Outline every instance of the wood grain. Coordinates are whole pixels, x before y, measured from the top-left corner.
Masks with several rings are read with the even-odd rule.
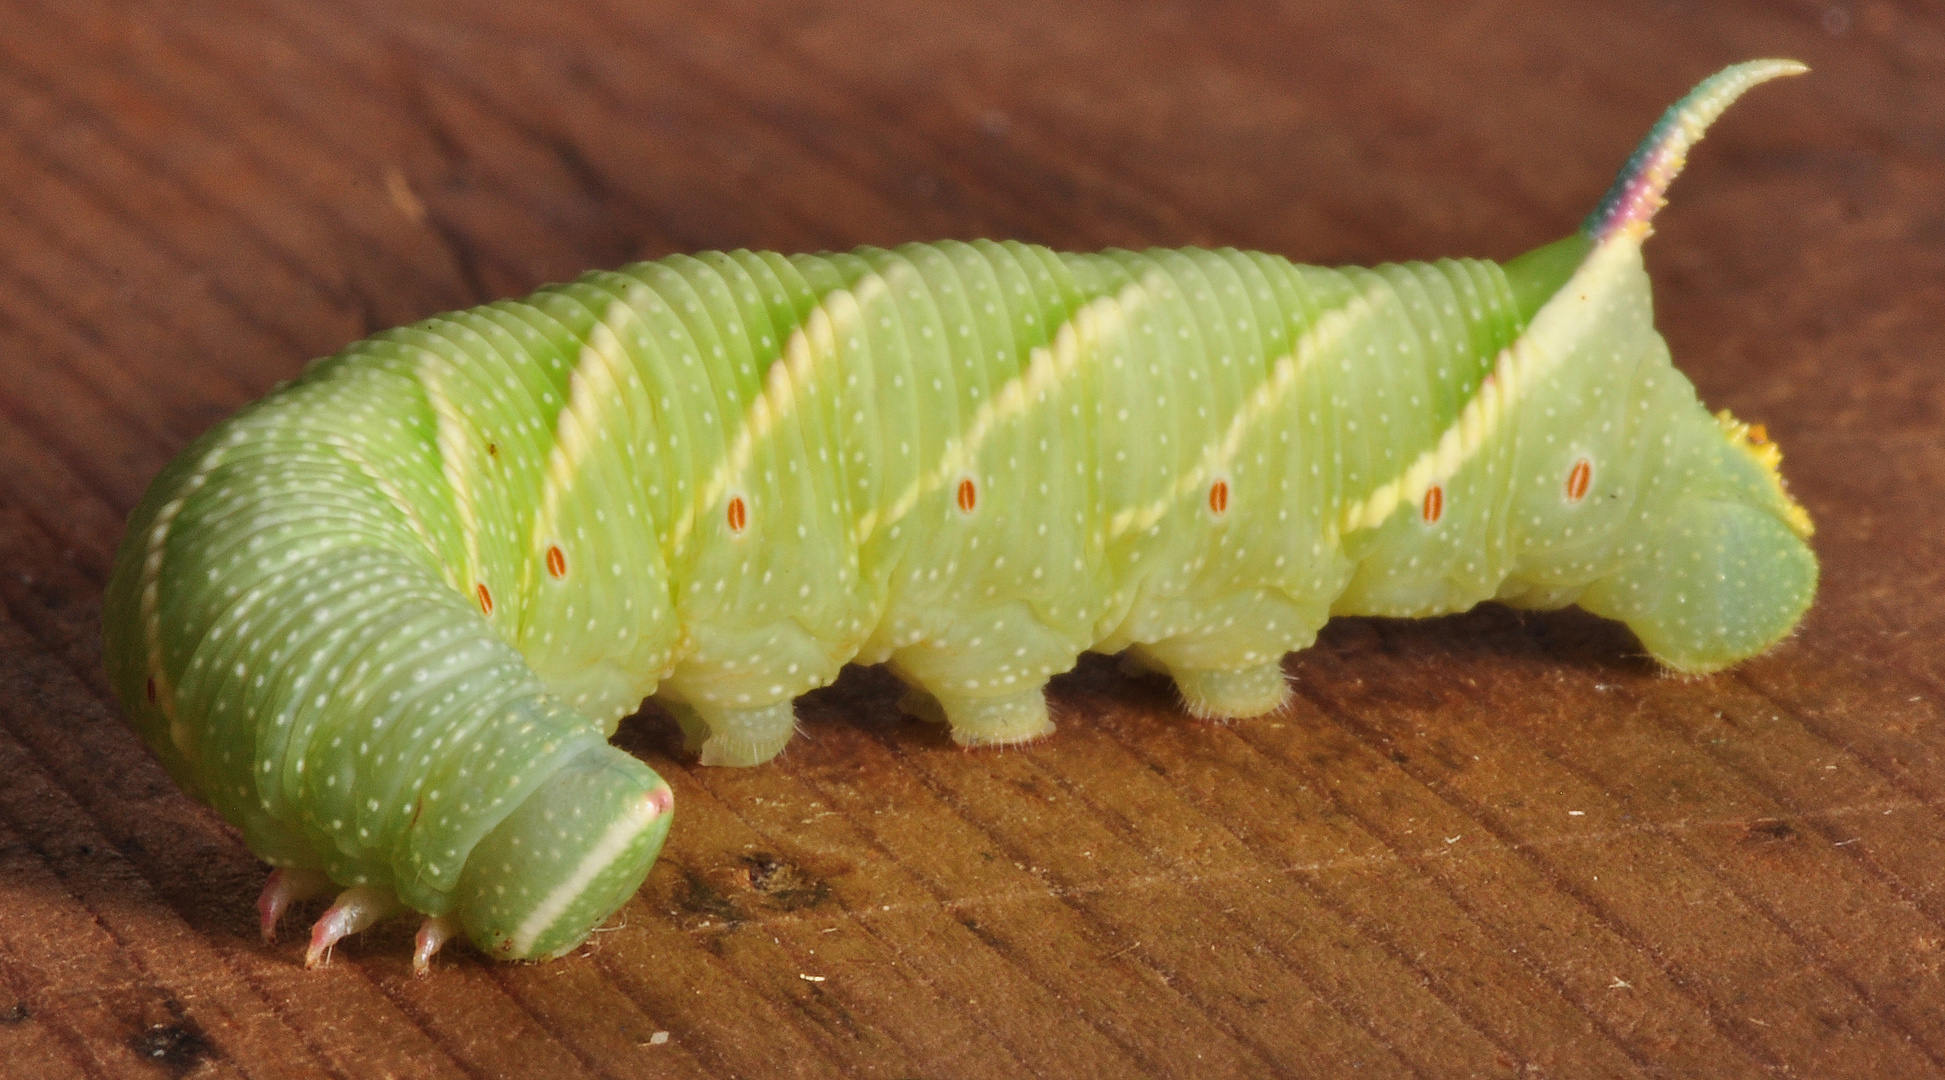
[[[1945,603],[1945,316],[1945,21],[1922,3],[1490,4],[831,2],[440,4],[419,0],[0,3],[0,1075],[44,1077],[1198,1076],[1915,1077],[1945,1075]],[[1227,243],[1329,264],[1459,254],[1504,258],[1571,230],[1662,106],[1725,62],[1770,54],[1805,59],[1816,74],[1751,96],[1700,147],[1648,249],[1663,332],[1708,402],[1766,422],[1819,529],[1825,584],[1802,631],[1772,654],[1705,681],[1660,677],[1624,630],[1575,613],[1526,618],[1495,607],[1424,624],[1344,619],[1289,664],[1300,698],[1283,716],[1223,727],[1185,719],[1169,687],[1093,657],[1053,688],[1059,733],[1025,751],[966,753],[897,714],[887,678],[857,670],[801,708],[805,736],[767,768],[705,771],[677,757],[674,724],[649,708],[618,739],[672,780],[682,812],[666,855],[616,925],[558,964],[502,967],[460,949],[414,980],[405,925],[368,932],[307,973],[296,942],[257,943],[251,905],[264,871],[229,829],[178,793],[119,718],[99,667],[100,595],[124,516],[160,465],[197,433],[320,355],[379,328],[636,258],[709,247],[811,249],[948,237],[1016,237],[1066,248]]]

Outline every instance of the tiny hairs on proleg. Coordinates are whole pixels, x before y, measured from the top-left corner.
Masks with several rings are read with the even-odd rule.
[[[1021,242],[937,242],[818,255],[705,251],[591,273],[520,299],[449,313],[358,341],[199,439],[163,470],[130,518],[106,599],[104,660],[126,713],[179,784],[221,813],[276,870],[259,903],[267,936],[290,904],[333,886],[343,890],[313,928],[308,958],[320,963],[341,936],[398,913],[419,913],[418,966],[457,932],[491,958],[549,958],[572,949],[640,887],[671,825],[672,789],[605,738],[652,694],[703,765],[759,765],[783,751],[795,731],[794,700],[853,663],[882,664],[911,687],[908,705],[967,747],[1018,744],[1053,730],[1042,689],[1084,651],[1121,652],[1171,676],[1194,716],[1241,718],[1281,709],[1290,695],[1281,657],[1309,645],[1332,613],[1426,617],[1493,600],[1538,609],[1575,604],[1627,624],[1662,665],[1696,674],[1763,652],[1794,629],[1817,585],[1809,517],[1782,486],[1779,450],[1763,428],[1704,410],[1655,329],[1641,245],[1669,182],[1705,126],[1746,88],[1802,66],[1754,60],[1707,79],[1658,123],[1580,232],[1503,264],[1468,258],[1334,270],[1235,248],[1062,253]]]

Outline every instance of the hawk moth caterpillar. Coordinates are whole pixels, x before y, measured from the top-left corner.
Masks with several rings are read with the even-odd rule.
[[[754,765],[775,756],[793,731],[792,700],[853,662],[888,664],[962,745],[1018,743],[1051,730],[1041,687],[1085,650],[1118,651],[1172,675],[1192,713],[1234,718],[1276,710],[1289,694],[1280,661],[1334,614],[1431,615],[1493,599],[1534,609],[1579,605],[1627,624],[1667,668],[1705,673],[1762,651],[1790,632],[1809,605],[1818,575],[1807,514],[1788,496],[1763,429],[1705,413],[1653,327],[1640,244],[1687,150],[1742,91],[1803,66],[1770,59],[1725,68],[1668,110],[1577,234],[1503,264],[1466,260],[1330,270],[1236,249],[1061,254],[1022,243],[948,242],[805,257],[742,251],[668,257],[391,330],[352,345],[205,434],[164,469],[131,516],[105,602],[105,663],[128,716],[177,782],[234,824],[274,870],[260,903],[266,937],[289,902],[335,885],[344,890],[313,929],[309,963],[343,935],[405,910],[423,914],[416,966],[458,931],[493,958],[551,958],[574,947],[643,881],[672,820],[670,788],[606,738],[651,693],[674,711],[704,764]]]

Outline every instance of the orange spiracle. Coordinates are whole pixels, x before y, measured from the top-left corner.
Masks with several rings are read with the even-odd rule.
[[[563,551],[558,545],[550,545],[546,554],[546,566],[550,575],[557,579],[564,578],[566,571],[566,563]]]
[[[1591,462],[1583,458],[1576,461],[1569,472],[1566,483],[1566,495],[1570,502],[1578,503],[1585,497],[1591,487]]]
[[[977,502],[977,492],[975,482],[970,478],[964,478],[959,483],[956,493],[956,504],[961,511],[969,514],[975,509]]]
[[[1421,516],[1426,524],[1436,524],[1442,517],[1444,502],[1442,486],[1433,485],[1426,492],[1421,503]]]
[[[744,499],[737,495],[729,500],[726,514],[728,526],[733,533],[742,533],[747,525],[747,509]]]
[[[479,603],[483,614],[491,616],[494,605],[492,596],[487,586],[483,583],[478,583],[476,587]]]
[[[1229,486],[1225,480],[1217,480],[1211,487],[1208,498],[1208,505],[1213,514],[1220,516],[1225,513],[1229,502]]]

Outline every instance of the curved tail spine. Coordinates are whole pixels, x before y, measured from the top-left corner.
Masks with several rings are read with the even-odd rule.
[[[1668,109],[1641,142],[1599,204],[1582,225],[1582,233],[1599,244],[1617,235],[1627,235],[1638,241],[1648,236],[1650,220],[1665,203],[1664,192],[1685,165],[1688,151],[1720,115],[1748,89],[1775,78],[1806,73],[1809,67],[1797,61],[1784,59],[1758,59],[1730,66],[1703,81]]]

